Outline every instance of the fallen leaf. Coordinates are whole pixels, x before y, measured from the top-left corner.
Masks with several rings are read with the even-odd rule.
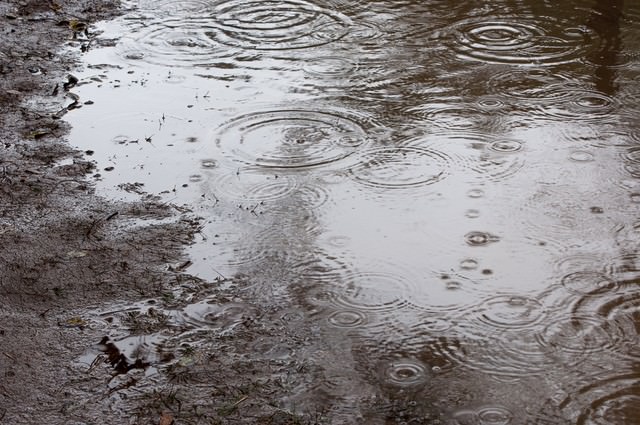
[[[86,256],[87,255],[87,251],[77,250],[73,250],[75,251],[70,251],[66,253],[67,258],[81,258]]]
[[[174,423],[174,418],[172,414],[168,412],[163,412],[160,419],[159,424],[160,425],[173,425]]]

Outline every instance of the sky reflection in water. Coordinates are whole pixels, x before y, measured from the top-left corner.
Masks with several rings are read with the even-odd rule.
[[[102,40],[119,37],[115,46],[89,50],[78,95],[96,102],[71,113],[73,145],[94,151],[99,168],[98,186],[111,196],[132,199],[135,186],[175,203],[188,203],[207,220],[203,239],[191,248],[194,272],[204,277],[247,275],[253,301],[295,306],[316,323],[329,351],[309,355],[326,368],[324,387],[347,417],[359,403],[348,395],[357,388],[363,399],[378,394],[410,398],[445,411],[451,424],[553,423],[616,424],[640,422],[639,354],[640,304],[637,287],[640,270],[638,209],[640,205],[638,104],[640,7],[621,1],[495,1],[491,2],[298,0],[242,1],[139,1],[123,2],[131,9],[125,17],[102,26]],[[199,300],[172,318],[196,329],[222,329],[254,307],[236,304],[224,308]]]

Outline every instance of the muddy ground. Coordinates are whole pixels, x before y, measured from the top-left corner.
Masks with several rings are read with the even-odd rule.
[[[203,282],[184,273],[187,260],[181,252],[198,231],[200,221],[183,206],[169,205],[143,193],[138,203],[114,203],[96,195],[90,178],[96,173],[90,152],[76,152],[64,141],[68,130],[63,117],[80,105],[72,93],[75,81],[71,76],[83,51],[92,46],[92,22],[118,14],[119,2],[78,0],[60,2],[26,1],[0,1],[0,141],[0,423],[14,424],[229,423],[316,423],[316,419],[283,409],[280,402],[308,372],[291,373],[294,364],[267,365],[247,354],[257,334],[287,339],[268,321],[249,321],[218,347],[169,347],[160,360],[157,353],[142,352],[127,356],[107,338],[113,330],[132,333],[166,325],[165,316],[152,307],[137,315],[94,316],[90,312],[110,305],[140,303],[165,307],[212,294],[222,300],[237,298],[234,281]],[[288,384],[280,379],[287,374]]]
[[[80,56],[97,43],[91,23],[119,14],[119,1],[0,1],[0,209],[0,424],[209,424],[438,423],[437,415],[411,392],[390,392],[367,383],[366,376],[377,377],[375,366],[355,360],[348,344],[322,338],[317,327],[294,301],[271,302],[268,295],[250,290],[256,278],[270,280],[269,270],[255,271],[254,276],[226,276],[207,282],[189,275],[184,248],[199,236],[202,221],[185,206],[163,202],[153,195],[141,193],[137,203],[115,203],[96,194],[93,182],[98,174],[90,152],[75,152],[64,139],[69,129],[63,118],[77,107],[90,107],[73,93]],[[187,332],[169,318],[172,313],[197,302],[244,307],[232,326],[220,331]],[[156,335],[155,343],[135,345],[139,335]],[[338,398],[326,374],[339,377]]]

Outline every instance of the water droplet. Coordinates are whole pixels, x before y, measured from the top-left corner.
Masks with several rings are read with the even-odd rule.
[[[485,194],[483,190],[478,188],[474,188],[476,189],[472,189],[467,192],[467,196],[468,196],[475,199],[483,197]]]
[[[463,260],[460,262],[460,268],[467,270],[472,270],[477,268],[478,266],[478,261],[472,258],[468,258]]]
[[[465,239],[468,244],[472,246],[482,246],[487,245],[491,243],[499,241],[499,237],[486,232],[477,231],[473,231],[466,234]]]
[[[501,140],[493,142],[489,145],[489,149],[497,152],[506,153],[510,153],[520,151],[522,148],[522,143],[517,141],[511,140]]]
[[[570,160],[577,162],[589,162],[594,160],[594,155],[589,152],[583,151],[575,151],[570,154]]]
[[[201,166],[204,168],[214,168],[217,166],[217,162],[215,160],[211,159],[205,159],[201,161]]]
[[[465,216],[472,219],[477,218],[480,216],[480,211],[475,209],[470,209],[465,212]]]
[[[460,282],[456,281],[448,281],[447,283],[446,281],[446,286],[447,290],[448,290],[454,291],[459,289],[463,286],[462,285]]]

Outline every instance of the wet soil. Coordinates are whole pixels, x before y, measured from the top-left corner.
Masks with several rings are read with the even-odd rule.
[[[179,386],[167,387],[166,391],[147,395],[142,391],[138,394],[146,403],[120,399],[119,390],[130,386],[143,375],[149,364],[117,353],[118,361],[113,361],[113,344],[100,343],[105,331],[85,315],[87,308],[117,301],[127,302],[156,298],[172,299],[172,292],[177,286],[199,288],[206,283],[184,275],[180,267],[186,262],[181,251],[192,239],[199,226],[198,219],[184,209],[142,194],[138,202],[114,203],[97,196],[86,176],[96,168],[88,152],[76,152],[64,140],[69,128],[60,118],[73,102],[68,90],[74,81],[71,77],[79,55],[91,41],[91,23],[117,14],[118,1],[78,1],[59,2],[17,1],[0,1],[0,74],[0,247],[0,423],[22,424],[121,423],[170,423],[173,416],[179,416],[174,403],[180,403]],[[92,368],[76,360],[88,350],[99,354]],[[123,375],[121,387],[113,382]],[[61,111],[57,114],[48,113],[51,108]]]
[[[220,276],[211,283],[184,273],[190,264],[183,251],[201,228],[201,220],[188,209],[140,192],[138,202],[114,202],[97,195],[90,175],[97,173],[89,151],[72,150],[65,138],[69,130],[63,116],[80,105],[70,90],[77,81],[73,76],[80,56],[93,43],[93,22],[118,14],[119,2],[74,0],[69,2],[1,1],[0,78],[0,246],[0,423],[14,424],[161,423],[241,423],[292,424],[325,422],[323,408],[330,405],[318,390],[319,403],[296,403],[295,389],[312,383],[319,368],[305,361],[305,353],[321,349],[309,342],[310,327],[288,305],[247,305],[240,296],[247,281],[240,275],[232,279]],[[165,312],[204,298],[210,303],[242,305],[241,320],[231,329],[217,337],[217,344],[198,345],[198,339],[156,352],[137,340],[135,336],[163,330],[165,335],[180,331],[168,326]],[[114,343],[108,335],[131,334],[133,348]],[[297,352],[287,360],[277,360],[277,351]],[[158,364],[166,365],[161,374],[156,373]],[[144,306],[132,312],[131,305]]]

